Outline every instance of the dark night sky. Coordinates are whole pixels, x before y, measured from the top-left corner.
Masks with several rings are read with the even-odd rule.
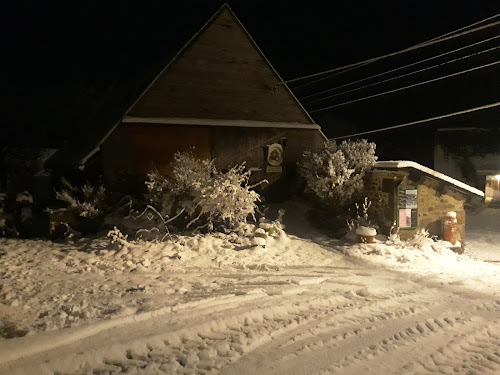
[[[101,1],[97,2],[85,1],[48,2],[36,1],[14,2],[0,5],[2,94],[1,123],[6,129],[2,142],[23,139],[40,144],[57,146],[65,138],[80,134],[78,130],[100,117],[106,117],[106,108],[117,107],[124,97],[166,63],[221,5],[223,1]],[[499,13],[500,7],[498,0],[469,0],[328,1],[281,1],[235,0],[228,3],[282,77],[288,79],[359,61],[408,47]],[[499,68],[494,68],[437,85],[319,113],[315,117],[329,136],[386,126],[498,101],[500,82]],[[326,88],[372,74],[477,41],[470,38],[378,64],[342,78],[325,82]],[[437,76],[498,60],[500,54],[496,51],[461,66],[439,71]],[[298,97],[318,90],[320,86],[294,91]],[[491,111],[481,122],[491,122],[487,117],[493,115],[498,128],[498,111]],[[498,27],[477,37],[500,34]],[[395,85],[391,88],[420,81],[415,78]],[[434,77],[422,76],[420,80]]]

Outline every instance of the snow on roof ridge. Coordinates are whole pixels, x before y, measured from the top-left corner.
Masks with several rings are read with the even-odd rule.
[[[378,161],[374,164],[376,168],[412,168],[416,169],[440,179],[479,196],[484,197],[484,192],[440,172],[434,170],[430,168],[424,166],[416,162],[407,160],[394,160],[390,161]]]

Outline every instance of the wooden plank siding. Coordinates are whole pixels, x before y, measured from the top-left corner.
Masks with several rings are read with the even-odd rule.
[[[312,120],[301,107],[286,86],[278,86],[273,93],[272,87],[280,80],[234,15],[226,8],[193,40],[156,80],[126,115],[136,117],[176,117],[288,122],[292,123],[313,124]]]
[[[199,159],[211,159],[210,132],[210,128],[206,127],[193,127],[146,125],[145,124],[135,125],[128,124],[125,128],[130,141],[130,150],[133,155],[133,169],[144,175],[153,168],[164,174],[168,174],[170,170],[170,164],[176,152],[181,152],[190,151]]]
[[[288,169],[293,168],[305,150],[311,150],[318,149],[323,144],[324,140],[320,132],[314,129],[292,129],[186,126],[164,125],[160,124],[122,123],[110,136],[101,147],[103,168],[105,178],[105,182],[108,186],[130,191],[141,190],[148,171],[156,169],[163,174],[168,175],[170,171],[170,163],[175,152],[191,151],[199,159],[208,159],[213,158],[218,169],[224,170],[231,166],[244,162],[248,168],[258,168],[262,170],[255,174],[255,178],[265,178],[272,181],[281,176],[275,173],[270,174],[266,173],[265,146],[277,142],[283,138],[287,139],[284,154],[284,161]]]
[[[283,138],[288,139],[284,151],[284,163],[295,163],[299,161],[304,151],[309,150],[316,150],[322,146],[324,142],[324,138],[318,130],[300,129],[249,128],[223,127],[212,127],[212,156],[215,160],[216,166],[220,169],[224,169],[229,165],[233,165],[245,161],[248,168],[260,168],[265,169],[266,164],[265,157],[265,148],[266,146],[279,141]]]
[[[170,164],[176,152],[192,151],[195,157],[199,159],[211,159],[211,129],[207,127],[195,127],[154,125],[148,124],[121,124],[112,134],[101,147],[103,168],[105,179],[105,183],[109,186],[129,191],[141,190],[148,172],[154,169],[167,176],[171,170]]]

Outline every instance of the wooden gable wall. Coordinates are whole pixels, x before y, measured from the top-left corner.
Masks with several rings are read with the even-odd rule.
[[[127,114],[132,117],[155,117],[245,120],[313,124],[313,122],[286,86],[282,85],[273,90],[274,85],[281,80],[234,15],[228,8],[224,7],[214,17],[157,78]]]

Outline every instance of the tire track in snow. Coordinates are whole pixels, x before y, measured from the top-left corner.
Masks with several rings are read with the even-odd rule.
[[[56,354],[56,358],[50,358],[50,353],[33,354],[31,363],[35,363],[42,358],[49,358],[44,362],[51,362],[46,371],[38,373],[51,373],[49,369],[58,367],[58,357],[63,353],[74,358],[73,366],[81,362],[95,363],[100,354],[96,353],[93,342],[102,340],[103,336],[109,341],[110,346],[118,346],[124,354],[127,350],[127,345],[134,345],[135,340],[143,341],[145,336],[153,338],[162,332],[182,332],[186,346],[190,345],[190,337],[197,336],[197,332],[202,335],[214,331],[213,326],[217,328],[222,327],[227,330],[219,334],[217,340],[225,339],[232,346],[227,350],[232,357],[243,351],[241,341],[243,343],[241,327],[257,324],[262,325],[252,332],[257,339],[250,338],[255,341],[268,336],[271,331],[294,325],[303,320],[304,314],[312,314],[348,306],[361,305],[364,301],[353,302],[342,297],[338,302],[335,297],[330,299],[322,295],[304,296],[299,303],[293,295],[298,287],[300,292],[304,292],[303,286],[291,285],[282,289],[283,294],[229,296],[223,299],[219,297],[213,299],[189,302],[174,313],[167,313],[159,317],[152,314],[150,321],[144,319],[139,323],[133,323],[136,317],[119,322],[108,331],[98,334],[93,337],[86,337],[66,346]],[[10,368],[9,373],[13,373],[16,368],[15,364],[11,363],[6,368]],[[26,373],[21,363],[18,373]],[[206,322],[200,322],[199,317],[206,315]],[[153,325],[161,321],[158,328]],[[169,344],[168,337],[162,339]],[[201,339],[210,340],[210,335],[206,337]],[[63,368],[61,373],[69,373]],[[313,284],[304,287],[314,288]],[[155,327],[147,328],[149,323]],[[263,320],[270,323],[262,324]],[[194,338],[196,342],[200,337]]]
[[[198,373],[202,374],[217,373],[220,368],[231,360],[239,357],[254,346],[260,346],[275,336],[287,331],[310,324],[316,325],[316,318],[322,314],[327,316],[332,314],[346,309],[351,313],[359,310],[361,306],[352,303],[339,307],[333,307],[323,303],[323,309],[313,302],[319,299],[309,299],[307,304],[309,308],[300,308],[294,313],[289,311],[274,317],[268,316],[262,307],[247,311],[243,314],[244,322],[240,329],[234,326],[223,330],[213,330],[208,333],[192,330],[189,337],[181,335],[182,346],[170,338],[162,337],[175,351],[160,348],[150,345],[149,350],[137,351],[128,351],[127,356],[130,360],[120,359],[106,362],[104,365],[117,366],[125,371],[140,368],[144,371],[165,371],[170,374],[183,373]],[[210,351],[206,347],[214,349],[218,356],[215,360],[211,358]],[[415,298],[415,293],[410,296],[401,296],[400,298],[410,299]],[[373,301],[374,306],[387,301]],[[263,317],[262,321],[258,317],[261,313]],[[195,363],[196,357],[202,359]],[[167,362],[167,358],[171,358],[176,358]],[[268,314],[273,313],[269,309]],[[225,320],[235,319],[232,317]],[[397,303],[393,300],[391,304]]]
[[[437,329],[429,320],[416,326],[418,332],[414,329],[410,328],[367,347],[348,357],[326,370],[318,372],[322,375],[333,374],[423,374],[432,373],[447,374],[451,373],[470,374],[496,374],[500,372],[500,339],[498,332],[500,320],[488,322],[486,319],[475,316],[462,319],[456,317],[455,321],[450,317],[434,319],[435,324],[447,326],[444,330]],[[414,358],[410,362],[407,358]]]
[[[454,372],[467,374],[469,373],[500,374],[500,335],[497,334],[500,330],[500,319],[484,325],[476,324],[467,332],[461,334],[444,345],[439,347],[431,353],[428,346],[425,351],[425,356],[419,354],[419,359],[415,361],[409,362],[402,366],[405,374],[417,374],[425,372],[448,373]]]
[[[270,338],[263,345],[250,347],[251,352],[236,362],[223,369],[222,374],[236,374],[271,373],[287,373],[292,369],[277,369],[278,363],[290,363],[291,355],[301,351],[306,352],[332,344],[332,337],[337,336],[341,338],[356,337],[365,331],[373,329],[380,321],[389,320],[402,316],[410,316],[422,308],[418,307],[425,303],[428,295],[424,292],[414,292],[383,300],[376,300],[361,307],[356,305],[350,306],[340,310],[330,310],[324,316],[312,315],[303,323],[284,332],[273,332]],[[403,303],[411,304],[407,308],[397,309]],[[345,332],[344,326],[357,327]]]
[[[299,374],[314,373],[326,368],[325,374],[333,373],[352,374],[366,373],[370,359],[381,353],[391,352],[390,358],[400,358],[399,347],[403,345],[408,347],[410,356],[418,346],[419,339],[427,338],[431,342],[440,336],[445,341],[452,330],[468,320],[475,309],[470,305],[466,299],[458,298],[453,303],[437,304],[424,311],[413,314],[401,314],[398,318],[395,314],[387,320],[383,320],[371,329],[370,325],[363,324],[363,318],[355,319],[338,329],[325,332],[311,330],[309,337],[302,332],[304,327],[299,327],[295,333],[300,333],[304,336],[302,349],[300,343],[283,346],[289,338],[278,339],[253,351],[239,361],[222,370],[222,375],[239,375],[256,373],[260,375],[271,374]],[[371,373],[375,374],[388,373],[387,368],[381,369],[377,368]],[[474,328],[481,328],[484,322],[473,322]],[[350,372],[349,366],[354,366],[355,370]],[[383,313],[383,309],[379,309],[378,313]],[[491,318],[492,314],[485,314]],[[390,336],[386,335],[391,332]]]

